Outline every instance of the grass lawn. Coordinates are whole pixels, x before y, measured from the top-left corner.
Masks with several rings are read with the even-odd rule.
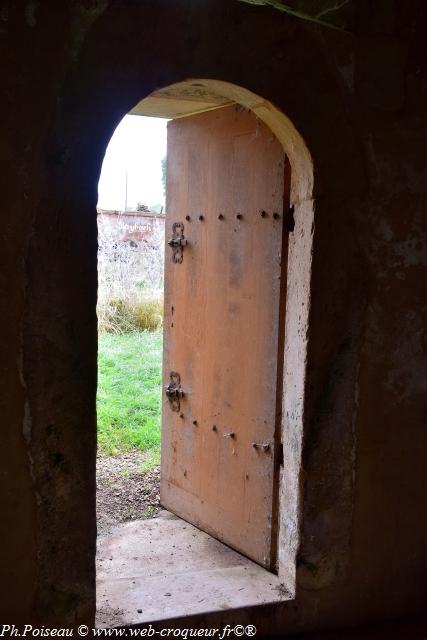
[[[97,403],[98,425],[98,446],[101,453],[116,455],[123,451],[136,448],[149,453],[147,460],[147,468],[159,463],[160,445],[162,366],[162,333],[145,331],[117,335],[104,332],[99,333],[98,360],[98,384]]]

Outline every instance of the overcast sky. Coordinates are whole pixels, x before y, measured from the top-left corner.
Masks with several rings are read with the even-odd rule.
[[[164,203],[164,197],[162,179],[161,160],[166,154],[166,119],[126,115],[116,129],[107,148],[102,167],[98,188],[98,207],[104,209],[123,210],[125,205],[125,193],[126,171],[128,176],[128,208],[136,208],[138,201],[151,206]]]

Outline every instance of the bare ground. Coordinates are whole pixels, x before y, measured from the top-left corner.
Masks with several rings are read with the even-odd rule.
[[[97,517],[98,535],[105,535],[117,524],[131,520],[152,518],[156,516],[160,510],[160,467],[153,467],[148,471],[144,471],[143,466],[148,454],[138,451],[130,451],[117,456],[110,456],[98,455],[97,462]]]

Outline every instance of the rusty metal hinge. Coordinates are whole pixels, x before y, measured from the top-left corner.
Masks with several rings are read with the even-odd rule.
[[[168,398],[172,411],[178,412],[180,409],[180,399],[184,396],[184,392],[181,387],[180,380],[180,373],[171,370],[170,375],[170,382],[165,388],[166,397]]]
[[[181,222],[174,222],[172,228],[172,238],[168,241],[168,245],[172,248],[173,252],[172,259],[174,263],[182,263],[183,259],[183,248],[187,245],[187,241],[184,236],[184,224]]]

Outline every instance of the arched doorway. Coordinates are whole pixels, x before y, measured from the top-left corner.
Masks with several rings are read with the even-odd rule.
[[[267,101],[233,84],[196,78],[158,90],[137,104],[131,114],[171,117],[168,136],[166,284],[163,381],[167,392],[163,406],[161,505],[277,574],[274,578],[238,556],[217,557],[196,573],[192,567],[190,550],[182,566],[173,564],[173,576],[162,557],[182,553],[178,542],[170,549],[161,538],[179,538],[179,524],[169,521],[151,528],[149,541],[145,533],[146,525],[132,527],[132,542],[120,541],[117,530],[110,542],[103,540],[102,563],[112,555],[113,563],[102,564],[99,590],[100,624],[131,623],[221,609],[221,602],[227,600],[230,608],[286,600],[295,592],[295,547],[286,549],[290,565],[284,570],[283,559],[284,547],[279,550],[279,527],[294,518],[298,498],[279,505],[280,479],[294,472],[293,486],[298,485],[299,463],[291,465],[282,432],[288,248],[295,224],[291,193],[291,169],[285,148],[296,158],[295,143],[299,143],[309,162],[309,155],[287,118]],[[155,568],[152,576],[152,559],[144,555],[146,582],[157,593],[157,582],[170,584],[166,605],[155,607],[137,567],[124,569],[134,580],[121,579],[119,591],[115,585],[123,559],[120,548],[156,545]],[[310,175],[293,185],[311,185]],[[229,591],[230,570],[233,574],[233,591]],[[295,349],[294,341],[286,346],[289,352]],[[113,617],[116,610],[124,617]]]
[[[38,202],[31,228],[27,266],[23,375],[28,386],[27,401],[31,424],[30,454],[37,502],[34,506],[37,539],[32,556],[38,574],[31,596],[47,620],[93,620],[95,605],[95,516],[96,274],[96,186],[105,146],[117,123],[144,95],[187,78],[221,78],[240,95],[231,99],[252,109],[271,129],[283,144],[292,166],[291,202],[295,205],[295,227],[289,244],[287,304],[291,312],[286,314],[284,409],[287,427],[283,434],[285,460],[279,498],[286,508],[278,546],[280,571],[295,583],[295,557],[300,544],[301,568],[307,567],[306,583],[334,584],[342,558],[347,557],[354,482],[352,420],[354,401],[350,393],[341,399],[339,452],[332,436],[337,428],[335,416],[322,414],[322,439],[312,457],[308,446],[303,478],[300,472],[303,427],[312,430],[318,401],[316,393],[332,358],[336,331],[355,332],[348,326],[346,289],[348,278],[355,284],[354,273],[341,272],[335,267],[345,255],[351,228],[343,221],[342,210],[354,211],[365,184],[364,169],[354,127],[342,105],[342,88],[312,34],[288,21],[279,21],[275,13],[226,1],[201,4],[182,1],[174,3],[116,3],[108,7],[79,37],[52,111],[52,125],[45,139],[45,167],[39,178]],[[312,300],[312,263],[318,291],[334,288],[334,326],[330,325],[321,294]],[[330,517],[317,519],[319,487]],[[316,204],[318,249],[313,249],[314,197],[323,194]],[[331,220],[348,241],[337,244],[330,232]],[[269,103],[276,104],[284,119],[283,127],[277,127]],[[333,465],[335,477],[323,487],[322,474]],[[319,557],[327,574],[308,572]],[[354,381],[354,364],[347,361],[348,389]],[[257,101],[246,103],[247,92],[240,87],[249,87]],[[338,490],[342,501],[333,502]],[[162,38],[150,37],[161,30]],[[227,97],[227,87],[219,93]]]

